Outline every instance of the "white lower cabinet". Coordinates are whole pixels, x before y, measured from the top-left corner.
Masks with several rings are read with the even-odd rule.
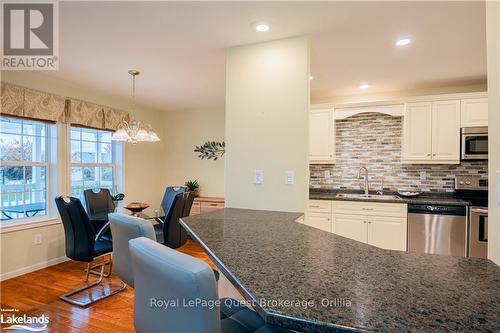
[[[304,224],[329,232],[332,232],[331,227],[331,214],[329,213],[308,213],[304,221]]]
[[[338,235],[355,240],[366,243],[367,242],[366,219],[364,216],[339,214],[334,214],[332,221],[332,232]]]
[[[347,201],[326,200],[322,203],[311,200],[304,224],[348,238],[385,249],[406,251],[407,235],[407,204]]]
[[[407,227],[407,218],[369,217],[367,220],[367,242],[368,244],[386,249],[395,250],[406,251]]]

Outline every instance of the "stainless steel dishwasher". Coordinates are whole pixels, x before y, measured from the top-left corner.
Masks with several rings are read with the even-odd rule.
[[[467,256],[467,215],[465,206],[418,205],[408,205],[408,251],[413,252],[422,253],[441,254],[457,256]]]

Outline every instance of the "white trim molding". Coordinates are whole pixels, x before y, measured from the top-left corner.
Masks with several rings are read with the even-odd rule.
[[[65,262],[71,260],[67,257],[65,256],[61,256],[63,257],[56,258],[29,266],[14,270],[9,272],[3,273],[0,276],[0,281],[4,281],[15,277],[36,271],[45,268]]]

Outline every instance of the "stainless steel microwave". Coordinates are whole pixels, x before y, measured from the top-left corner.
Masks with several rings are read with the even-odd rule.
[[[488,126],[482,127],[470,127],[461,129],[461,160],[484,160],[488,159]]]

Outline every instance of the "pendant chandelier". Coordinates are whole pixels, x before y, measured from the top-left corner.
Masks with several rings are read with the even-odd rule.
[[[133,120],[128,123],[124,120],[117,130],[117,131],[113,133],[112,138],[113,141],[120,141],[129,142],[135,144],[139,142],[156,142],[161,140],[153,130],[151,126],[140,121]],[[133,81],[133,109],[135,112],[135,82],[136,76],[141,73],[137,70],[129,70],[128,73],[132,75]]]

